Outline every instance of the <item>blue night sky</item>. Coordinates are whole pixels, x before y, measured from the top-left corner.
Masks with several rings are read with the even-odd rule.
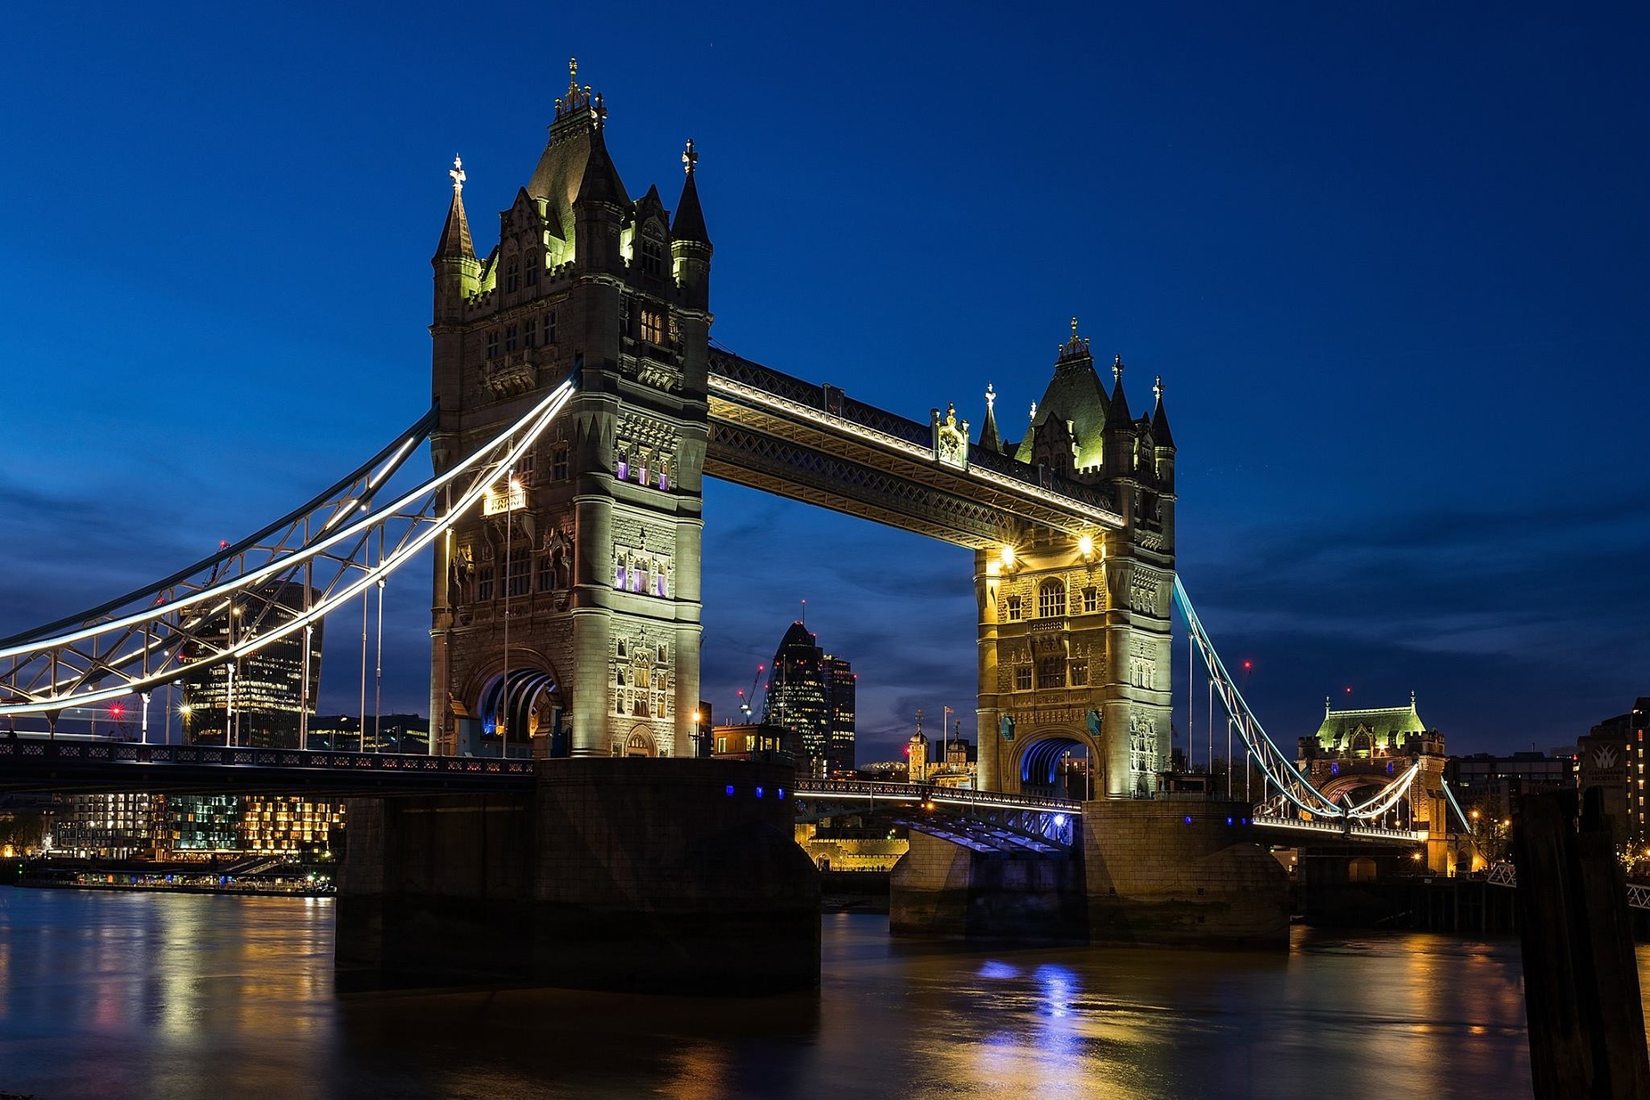
[[[481,251],[537,159],[570,53],[610,105],[608,144],[633,197],[654,181],[675,200],[682,139],[693,136],[714,255],[714,338],[739,353],[919,419],[951,399],[977,426],[990,380],[1005,433],[1017,439],[1074,313],[1102,362],[1121,352],[1135,409],[1161,373],[1179,452],[1180,571],[1229,663],[1250,657],[1255,710],[1284,744],[1315,727],[1326,693],[1369,705],[1408,701],[1460,751],[1563,745],[1650,690],[1650,485],[1645,470],[1650,232],[1643,108],[1650,102],[1650,18],[1643,7],[1568,13],[1500,5],[954,6],[941,18],[897,5],[759,5],[692,17],[682,5],[350,6],[24,5],[9,13],[0,58],[3,235],[0,421],[0,634],[20,630],[155,578],[298,503],[414,421],[428,403],[430,268],[456,150],[470,173],[465,195]],[[860,671],[861,760],[892,757],[915,708],[961,707],[971,735],[975,620],[968,552],[719,483],[706,491],[706,694],[723,716],[807,597],[809,627]],[[387,709],[426,709],[428,572],[418,569],[393,598]],[[347,627],[330,639],[324,703],[352,710],[357,676]]]

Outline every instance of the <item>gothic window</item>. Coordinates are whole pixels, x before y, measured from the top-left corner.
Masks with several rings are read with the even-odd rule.
[[[537,285],[539,269],[542,262],[537,256],[529,255],[524,259],[524,281],[527,286]]]
[[[627,648],[625,643],[621,638],[616,645],[616,655],[620,658],[625,658],[627,655]]]
[[[1099,610],[1098,587],[1090,586],[1082,589],[1083,609],[1084,613],[1093,613]]]
[[[506,327],[504,341],[504,346],[506,354],[510,354],[515,352],[517,347],[518,326],[513,324]]]
[[[663,665],[667,664],[668,658],[668,651],[665,643],[660,643],[657,647],[656,656],[658,664]]]
[[[1070,677],[1070,684],[1075,687],[1088,686],[1088,662],[1084,660],[1072,660],[1069,667]]]
[[[1038,615],[1043,618],[1064,616],[1065,612],[1066,600],[1065,585],[1057,579],[1047,579],[1038,588]]]
[[[1029,664],[1015,667],[1014,674],[1014,684],[1015,690],[1020,691],[1030,690],[1032,686],[1032,671]]]
[[[570,587],[570,571],[566,547],[558,546],[552,551],[551,558],[552,567],[554,574],[554,584],[557,589],[566,589]]]
[[[1008,621],[1020,621],[1022,617],[1022,601],[1019,595],[1011,595],[1005,598],[1005,616]]]
[[[524,476],[526,480],[531,481],[533,475],[536,471],[536,451],[530,448],[520,456],[514,469],[515,473]]]
[[[569,475],[569,444],[562,442],[554,445],[551,455],[552,465],[552,478],[557,481],[566,480]]]
[[[489,601],[493,598],[494,590],[494,570],[490,563],[477,568],[477,599],[482,602]]]
[[[641,335],[644,340],[655,345],[663,346],[665,342],[665,318],[662,311],[651,307],[643,307],[640,314],[641,324]]]
[[[498,357],[499,349],[499,333],[495,330],[487,333],[487,346],[486,357],[489,359],[494,359]]]
[[[668,491],[669,487],[669,479],[665,461],[661,460],[658,472],[658,488],[664,491]]]
[[[541,593],[552,592],[555,587],[555,579],[552,559],[549,554],[540,554],[537,563],[537,590]]]
[[[532,349],[535,345],[535,338],[536,328],[533,323],[529,322],[521,327],[522,341],[522,346],[526,349]]]
[[[1059,688],[1064,687],[1065,665],[1064,659],[1059,657],[1046,657],[1038,660],[1036,669],[1037,687],[1042,688]]]
[[[530,591],[532,558],[524,551],[514,555],[508,566],[506,592],[509,597],[517,597],[526,596]]]
[[[645,453],[640,456],[640,460],[637,471],[637,483],[643,485],[648,484],[648,457]]]
[[[520,286],[520,272],[518,259],[513,253],[505,260],[505,289],[507,293],[512,293],[518,290]]]
[[[550,310],[542,317],[542,343],[547,346],[555,343],[557,334],[556,311]]]
[[[645,569],[640,561],[632,561],[629,578],[629,590],[634,593],[640,593],[644,591],[645,575]]]
[[[615,475],[618,480],[628,480],[630,468],[630,456],[625,453],[621,453],[616,457],[615,468]]]
[[[653,594],[664,598],[667,594],[667,574],[663,562],[657,564],[653,580]],[[661,654],[661,661],[664,659]]]
[[[663,264],[663,248],[662,243],[649,237],[644,236],[641,243],[641,264],[643,273],[656,278],[662,274]]]
[[[616,590],[624,590],[626,586],[627,572],[625,563],[622,560],[616,564],[615,573],[615,581],[614,586]],[[623,656],[623,646],[620,642],[620,655]]]

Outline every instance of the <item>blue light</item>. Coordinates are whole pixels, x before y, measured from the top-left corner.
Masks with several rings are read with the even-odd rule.
[[[1054,820],[1055,827],[1062,828],[1066,825],[1066,817],[1062,814],[1056,814]]]
[[[1191,815],[1186,815],[1184,819],[1185,824],[1190,825],[1193,823],[1193,819]]]
[[[755,797],[759,799],[764,796],[764,787],[758,786],[754,789]]]
[[[724,789],[726,796],[731,797],[735,795],[735,787],[731,784],[727,784]]]
[[[784,788],[777,788],[777,798],[781,800],[785,799],[785,792]]]
[[[1233,823],[1233,819],[1230,815],[1226,819],[1227,826],[1231,826]]]

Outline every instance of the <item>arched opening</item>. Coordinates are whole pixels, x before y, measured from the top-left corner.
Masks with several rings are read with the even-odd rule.
[[[484,683],[479,695],[476,719],[479,726],[472,751],[475,755],[532,756],[535,738],[546,738],[548,755],[559,756],[569,753],[562,718],[561,694],[554,676],[541,668],[512,669],[508,674],[498,673]]]
[[[624,743],[623,755],[627,757],[654,757],[658,755],[656,741],[647,726],[637,725],[630,731]]]
[[[1093,799],[1095,787],[1091,766],[1091,755],[1087,743],[1075,738],[1055,736],[1029,743],[1020,756],[1020,789],[1022,793],[1076,800]]]

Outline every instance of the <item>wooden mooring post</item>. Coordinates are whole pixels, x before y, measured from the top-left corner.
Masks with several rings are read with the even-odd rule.
[[[1536,1098],[1604,1098],[1626,1100],[1650,1097],[1650,1065],[1623,871],[1615,854],[1613,837],[1597,790],[1589,790],[1577,831],[1574,793],[1532,794],[1521,801],[1513,833],[1513,855],[1517,870],[1517,897],[1533,1090]]]

